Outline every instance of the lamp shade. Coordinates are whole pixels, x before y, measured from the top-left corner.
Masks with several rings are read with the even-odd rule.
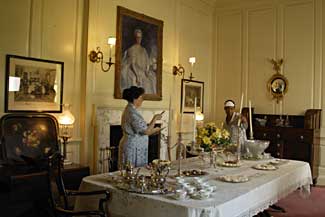
[[[197,111],[196,114],[196,121],[200,121],[204,120],[204,115],[199,111]]]
[[[71,107],[67,104],[64,105],[64,110],[61,115],[58,116],[58,121],[60,125],[72,125],[74,124],[75,118],[72,113],[71,114],[69,107]]]
[[[114,46],[116,43],[116,38],[114,37],[109,37],[108,39],[108,43],[109,45]]]
[[[189,63],[193,64],[192,65],[196,62],[196,58],[194,57],[190,57],[189,59]]]

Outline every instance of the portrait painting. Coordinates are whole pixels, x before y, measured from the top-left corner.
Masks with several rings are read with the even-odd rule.
[[[163,21],[138,13],[122,7],[118,6],[117,11],[117,33],[116,52],[115,83],[114,94],[115,98],[122,98],[122,93],[124,89],[134,86],[143,87],[145,90],[144,100],[162,100],[162,43]]]
[[[7,55],[6,62],[6,74],[5,97],[5,112],[60,112],[62,111],[63,78],[63,62],[48,60],[27,57],[12,55]],[[13,89],[14,85],[18,86]],[[17,81],[14,83],[11,81]]]
[[[204,91],[204,82],[186,79],[182,79],[181,100],[181,110],[183,106],[183,112],[186,113],[194,113],[195,107],[195,98],[197,99],[196,102],[196,111],[201,111],[199,112],[203,113]]]

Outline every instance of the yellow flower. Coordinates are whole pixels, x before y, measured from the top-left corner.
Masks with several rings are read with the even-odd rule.
[[[202,140],[204,144],[211,145],[211,141],[210,138],[205,136]]]

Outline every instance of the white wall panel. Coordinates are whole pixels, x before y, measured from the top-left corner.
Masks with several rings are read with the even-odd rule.
[[[276,57],[276,11],[272,8],[263,9],[248,11],[247,28],[247,50],[247,69],[248,83],[247,87],[248,97],[251,101],[256,113],[265,113],[274,114],[274,101],[270,101],[271,97],[269,92],[267,92],[266,85],[270,77],[274,74],[274,70],[272,69],[272,65],[269,60]]]
[[[31,1],[27,0],[26,1],[14,0],[10,1],[0,0],[0,27],[1,31],[0,36],[0,75],[1,79],[0,86],[1,91],[0,94],[0,117],[4,112],[4,101],[5,77],[5,58],[6,54],[12,54],[24,56],[28,54],[29,44],[29,33],[30,19],[28,19],[30,15]]]
[[[217,33],[217,49],[216,53],[217,67],[216,78],[215,82],[216,88],[216,107],[215,109],[216,113],[217,121],[222,121],[224,118],[223,104],[225,100],[230,99],[234,99],[238,106],[240,103],[241,93],[243,92],[242,85],[242,15],[239,11],[235,11],[235,12],[224,14],[217,16],[217,21],[216,25]]]
[[[314,72],[314,43],[315,45],[314,36],[315,27],[314,18],[314,7],[312,2],[298,4],[286,5],[284,9],[284,52],[284,70],[283,72],[289,81],[289,90],[285,96],[284,107],[284,113],[297,114],[302,114],[305,110],[313,107],[313,100]]]

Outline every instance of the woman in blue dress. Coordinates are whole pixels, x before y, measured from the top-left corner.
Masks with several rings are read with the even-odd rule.
[[[121,123],[122,128],[123,132],[123,136],[119,144],[119,168],[123,167],[127,162],[129,162],[136,167],[140,167],[148,164],[148,136],[159,132],[162,129],[158,127],[154,127],[156,121],[161,119],[162,115],[160,114],[156,114],[148,125],[141,115],[137,110],[141,106],[143,101],[143,97],[145,90],[141,87],[131,86],[130,88],[124,89],[123,94],[123,99],[127,100],[128,103],[123,113]]]

